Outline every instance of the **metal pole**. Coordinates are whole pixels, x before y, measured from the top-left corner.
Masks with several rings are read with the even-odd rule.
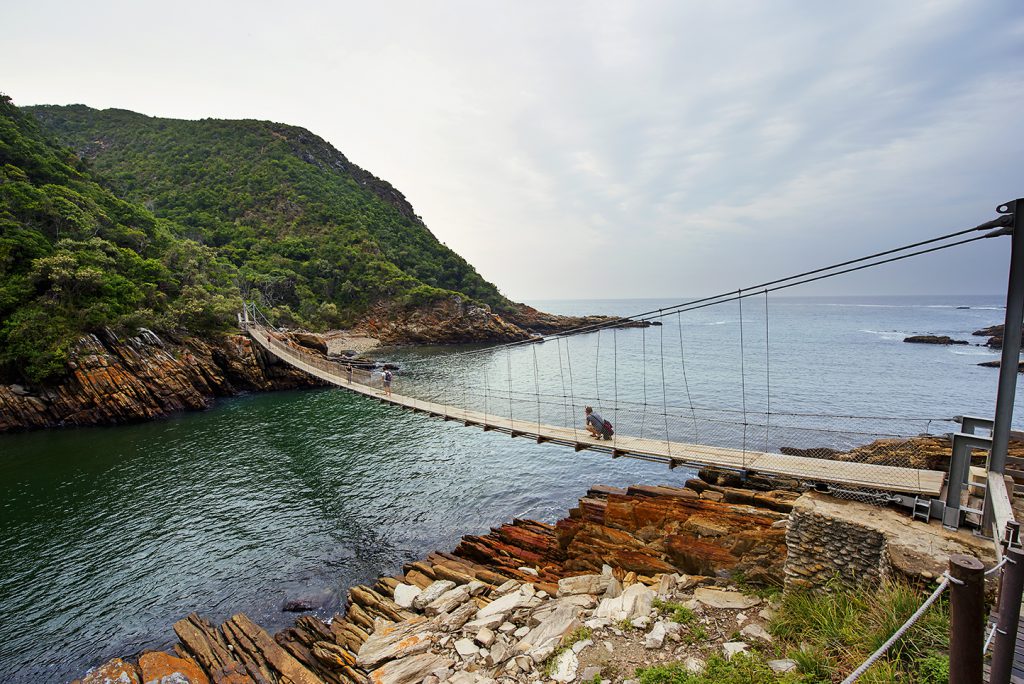
[[[1008,548],[1005,553],[1007,562],[1003,569],[1000,585],[998,609],[998,617],[991,664],[990,684],[1009,684],[1012,670],[1020,613],[1022,593],[1024,589],[1024,552],[1015,548]]]
[[[993,435],[993,446],[989,465],[990,469],[1003,475],[1005,468],[1018,373],[1022,324],[1024,320],[1024,228],[1018,230],[1024,223],[1024,199],[1018,199],[999,207],[1000,213],[1013,213],[1013,229],[1011,243],[1011,253],[1002,349]]]
[[[982,684],[982,676],[984,633],[984,566],[980,560],[971,556],[957,554],[950,557],[949,572],[951,577],[950,602],[950,684]]]

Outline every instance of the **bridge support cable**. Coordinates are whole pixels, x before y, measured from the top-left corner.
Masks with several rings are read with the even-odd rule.
[[[533,359],[533,365],[536,403],[538,440],[539,438],[542,423],[541,418],[541,407],[538,364],[537,357],[536,345],[532,345]]]
[[[601,338],[601,329],[597,329],[596,351],[595,356],[595,392],[598,405],[601,405],[600,390],[600,360]]]
[[[618,408],[619,404],[618,395],[617,362],[617,329],[612,327],[613,337],[613,387],[614,385],[613,395],[614,399],[613,404],[613,419],[615,429],[619,430]]]
[[[667,452],[671,460],[671,439],[669,427],[666,380],[665,369],[664,338],[664,326],[659,326],[659,333],[660,355],[661,380],[663,400],[662,412],[664,417],[665,429],[665,436]]]
[[[640,437],[644,438],[644,430],[646,426],[646,421],[648,405],[647,384],[647,356],[646,333],[646,327],[641,328],[642,334],[641,338],[642,344],[642,361],[643,409],[641,418],[640,433]]]
[[[575,435],[577,431],[577,409],[575,401],[574,382],[573,372],[571,358],[571,341],[567,337],[566,342],[566,352],[567,366],[569,374],[569,385],[570,407],[570,419],[572,422],[574,433]]]
[[[766,408],[765,431],[765,442],[764,451],[769,452],[770,436],[771,410],[770,368],[769,303],[769,296],[767,290],[764,291],[765,301],[765,365],[766,387]]]
[[[748,423],[746,403],[745,378],[745,353],[742,298],[742,290],[737,290],[737,301],[739,308],[740,367],[741,393],[741,398],[743,417],[742,442],[742,450],[744,454],[744,466],[746,466],[747,438],[747,427]]]
[[[681,316],[681,312],[676,312],[677,321],[679,336],[679,342],[681,366],[683,383],[693,422],[694,436],[693,442],[699,442],[696,413],[688,385],[688,380],[686,370],[683,335],[683,325]]]
[[[763,291],[772,292],[902,260],[967,244],[992,237],[998,237],[1008,234],[1006,228],[1013,225],[1013,216],[1004,215],[973,227],[841,262],[742,288],[743,297],[758,295]],[[593,332],[601,328],[615,327],[631,321],[647,321],[659,319],[680,311],[690,311],[731,301],[736,297],[736,290],[681,303],[579,327],[546,336],[547,340],[557,339],[587,332]],[[455,353],[464,356],[474,355],[493,351],[496,347]],[[982,235],[951,242],[945,241],[979,231],[992,231]],[[500,346],[516,346],[533,343],[533,339],[510,342]],[[916,248],[943,242],[927,249]],[[885,259],[880,257],[896,255]]]
[[[508,387],[508,398],[510,423],[514,428],[513,390],[512,389],[512,374],[511,347],[506,352]]]

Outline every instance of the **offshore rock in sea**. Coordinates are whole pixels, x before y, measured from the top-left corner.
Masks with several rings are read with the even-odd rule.
[[[906,337],[903,341],[907,343],[932,344],[943,345],[966,345],[969,343],[965,340],[955,340],[947,336],[924,335]]]

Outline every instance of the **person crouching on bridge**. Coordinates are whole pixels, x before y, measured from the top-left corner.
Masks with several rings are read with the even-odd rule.
[[[600,415],[593,411],[591,406],[585,407],[586,427],[591,436],[597,439],[610,439],[612,435],[612,431],[609,424]]]

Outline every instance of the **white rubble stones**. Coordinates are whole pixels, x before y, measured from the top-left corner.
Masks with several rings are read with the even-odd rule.
[[[501,596],[519,588],[520,583],[515,580],[510,579],[495,589],[492,594],[496,596]]]
[[[684,662],[684,666],[688,672],[695,674],[700,674],[705,670],[706,666],[705,661],[698,657],[694,656],[689,656]]]
[[[412,607],[418,610],[422,610],[429,604],[441,596],[446,592],[457,587],[454,582],[446,580],[439,580],[434,582],[423,590],[413,601]]]
[[[466,623],[463,627],[467,632],[474,633],[485,627],[492,630],[510,623],[505,622],[505,616],[501,614],[496,614],[474,619]],[[476,605],[468,603],[464,605]],[[513,631],[516,627],[512,625]]]
[[[581,682],[590,682],[596,677],[600,675],[601,671],[599,667],[594,666],[590,666],[585,668],[580,676]]]
[[[420,588],[410,584],[400,583],[394,588],[394,600],[397,605],[402,608],[409,608],[413,607],[413,601],[423,592]]]
[[[557,608],[525,636],[520,641],[515,647],[518,652],[533,655],[536,651],[552,647],[558,648],[564,637],[571,634],[581,626],[579,615],[581,610],[578,606],[566,605]]]
[[[477,611],[477,607],[475,603],[471,601],[467,601],[449,613],[445,613],[437,617],[437,626],[440,631],[445,632],[452,632],[464,627],[467,622]]]
[[[798,664],[796,661],[789,659],[768,660],[768,666],[776,673],[780,673],[795,672],[798,668]]]
[[[767,642],[772,642],[772,636],[760,625],[755,623],[751,623],[743,627],[740,632],[742,636]]]
[[[469,589],[464,585],[453,588],[447,591],[432,601],[423,608],[424,613],[428,616],[434,616],[449,612],[454,610],[471,599]]]
[[[694,593],[694,598],[701,603],[710,607],[720,609],[747,609],[762,603],[759,598],[745,595],[739,592],[706,587],[698,587]]]
[[[477,620],[494,615],[499,615],[503,616],[524,604],[532,597],[533,591],[528,595],[524,594],[522,588],[518,591],[509,593],[493,601],[478,612],[475,619]],[[532,590],[532,585],[525,585],[530,586]]]
[[[471,596],[481,596],[486,590],[488,585],[478,580],[474,580],[465,585],[465,587]]]
[[[498,626],[498,631],[503,634],[508,634],[513,632],[518,628],[513,623],[509,622],[504,622]],[[491,627],[491,625],[481,625],[484,626]]]
[[[727,660],[731,660],[736,654],[748,652],[749,645],[743,642],[727,642],[722,645],[723,653]]]
[[[604,598],[593,615],[598,618],[607,618],[614,621],[633,620],[643,617],[647,617],[650,613],[655,595],[654,591],[641,584],[633,584],[625,589],[621,595],[615,598]]]
[[[357,657],[357,664],[366,669],[372,669],[384,661],[402,658],[426,651],[430,649],[433,623],[420,616],[416,616],[397,624],[379,619],[375,621],[373,632],[360,648]]]
[[[479,655],[479,648],[475,645],[473,641],[467,638],[462,638],[454,642],[454,647],[457,653],[464,658],[466,658],[472,655]]]
[[[659,583],[657,591],[657,596],[659,599],[666,600],[670,598],[677,582],[679,578],[679,576],[675,574],[663,574]]]
[[[551,680],[565,684],[574,680],[579,666],[579,662],[575,653],[570,649],[562,652],[557,656],[553,664],[552,669]]]
[[[539,572],[535,569],[527,566],[516,568],[521,572],[525,574],[537,577],[539,576]]]
[[[516,629],[513,633],[513,637],[520,639],[530,632],[530,628],[524,625]]]
[[[451,665],[451,661],[438,655],[427,653],[421,653],[388,662],[370,673],[370,680],[376,684],[414,684],[420,682],[428,675],[436,671],[445,669]]]
[[[573,644],[571,648],[577,655],[587,648],[593,645],[593,641],[590,639],[584,639]]]
[[[615,579],[609,575],[597,574],[590,574],[564,578],[559,580],[557,596],[559,597],[583,594],[603,594]]]
[[[488,648],[494,643],[496,636],[492,630],[486,627],[484,627],[478,631],[474,639],[481,647]]]
[[[494,679],[479,672],[461,671],[455,673],[447,680],[447,684],[496,684]]]
[[[658,621],[653,628],[645,637],[645,648],[650,649],[655,649],[662,648],[666,637],[670,634],[675,634],[679,632],[682,626],[674,622]]]

